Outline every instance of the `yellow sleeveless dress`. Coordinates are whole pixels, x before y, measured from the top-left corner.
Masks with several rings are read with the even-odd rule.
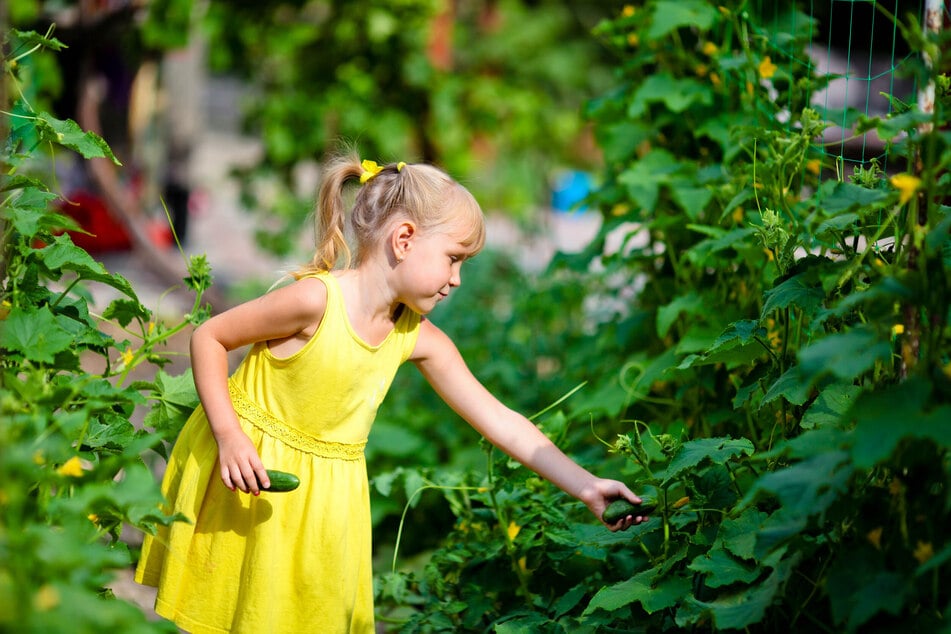
[[[351,327],[336,277],[327,273],[316,275],[328,287],[327,310],[315,334],[299,351],[287,358],[274,357],[264,342],[254,345],[228,382],[232,400],[244,430],[254,443],[266,468],[292,472],[301,478],[301,486],[293,492],[253,495],[229,491],[220,480],[216,445],[203,409],[199,406],[184,427],[171,454],[162,485],[169,512],[182,512],[191,522],[176,522],[145,538],[135,578],[140,583],[158,587],[156,612],[190,633],[370,633],[374,632],[369,495],[364,449],[372,422],[399,365],[410,357],[419,332],[420,316],[405,307],[388,337],[378,346],[367,345]]]

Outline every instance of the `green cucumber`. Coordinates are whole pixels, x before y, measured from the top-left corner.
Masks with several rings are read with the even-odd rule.
[[[642,497],[642,503],[638,505],[632,503],[625,499],[618,499],[611,502],[606,508],[602,515],[603,521],[607,524],[614,524],[630,515],[634,517],[645,517],[649,515],[653,512],[655,507],[652,501]]]
[[[268,492],[288,492],[297,489],[300,484],[300,479],[296,475],[282,471],[267,469],[266,472],[271,485],[266,488],[261,489]]]

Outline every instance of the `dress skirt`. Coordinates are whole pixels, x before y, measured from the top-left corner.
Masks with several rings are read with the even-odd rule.
[[[198,407],[186,424],[171,454],[162,486],[171,513],[180,513],[190,520],[159,528],[156,536],[146,536],[135,580],[159,588],[155,612],[194,634],[230,632],[241,633],[370,633],[374,631],[369,493],[363,445],[324,442],[301,435],[254,406],[232,384],[232,396],[244,431],[250,436],[266,468],[294,473],[302,482],[293,492],[250,494],[230,490],[221,482],[216,443],[202,407]]]

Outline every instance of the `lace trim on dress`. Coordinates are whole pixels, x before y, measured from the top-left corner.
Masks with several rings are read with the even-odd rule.
[[[326,441],[315,438],[291,427],[253,402],[241,388],[229,380],[229,390],[233,406],[236,412],[264,432],[299,450],[321,457],[348,460],[357,460],[363,458],[366,442],[356,443],[345,443]]]

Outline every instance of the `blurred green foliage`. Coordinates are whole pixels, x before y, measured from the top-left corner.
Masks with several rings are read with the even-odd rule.
[[[292,185],[295,165],[322,159],[352,142],[365,157],[386,161],[424,161],[438,163],[470,187],[486,208],[527,219],[548,194],[548,180],[558,167],[591,168],[598,161],[579,113],[582,103],[607,85],[611,73],[604,49],[589,37],[589,29],[606,14],[607,5],[547,0],[535,2],[492,0],[459,3],[419,0],[349,2],[336,0],[321,2],[210,2],[202,23],[208,34],[211,67],[221,72],[239,73],[255,87],[245,106],[247,131],[264,141],[264,159],[245,173],[247,205],[282,221],[263,242],[270,249],[286,253],[293,244],[286,236],[295,234],[312,205],[313,192],[298,193]],[[268,182],[266,199],[258,198],[259,182]]]
[[[819,142],[828,123],[809,105],[827,83],[803,54],[817,28],[813,15],[773,3],[651,0],[624,8],[595,32],[619,56],[617,84],[587,106],[605,159],[602,186],[594,197],[604,216],[601,235],[581,254],[561,254],[539,280],[498,272],[486,279],[488,292],[463,285],[457,317],[432,316],[463,345],[477,373],[502,358],[508,372],[483,374],[490,387],[528,412],[573,394],[538,420],[547,433],[600,475],[620,475],[637,491],[659,501],[656,517],[626,534],[612,535],[564,496],[496,454],[475,471],[396,468],[408,498],[402,542],[442,512],[457,518],[453,530],[436,550],[380,573],[377,587],[381,618],[399,632],[598,632],[694,630],[885,632],[897,627],[943,632],[951,599],[951,454],[951,335],[949,166],[947,33],[924,33],[915,14],[897,16],[895,30],[913,51],[929,53],[933,67],[912,55],[903,68],[921,86],[935,82],[935,112],[919,112],[902,94],[888,117],[850,110],[826,115],[884,139],[891,172],[870,161],[845,174],[842,161]],[[389,422],[436,441],[443,422],[416,424],[416,413]],[[560,338],[556,359],[533,368],[527,361]],[[386,474],[380,492],[401,499]],[[568,280],[573,292],[567,302],[557,280]],[[529,337],[520,340],[518,323],[528,324]],[[448,484],[438,505],[435,485]],[[393,409],[407,406],[398,392]]]
[[[200,321],[208,312],[200,297],[212,281],[204,257],[191,258],[186,285],[196,293],[193,309],[176,324],[158,320],[140,301],[127,279],[110,271],[73,243],[68,230],[79,230],[74,221],[62,213],[49,168],[50,153],[72,151],[86,159],[118,161],[102,137],[33,107],[31,97],[42,91],[32,56],[45,49],[62,55],[62,43],[47,34],[12,29],[3,31],[3,96],[10,101],[0,106],[5,140],[0,157],[2,167],[0,213],[2,256],[0,271],[0,597],[0,632],[136,632],[175,631],[168,623],[148,622],[139,608],[113,598],[109,588],[119,570],[129,568],[136,559],[122,533],[127,527],[146,532],[182,518],[164,516],[158,483],[142,457],[152,451],[162,456],[198,400],[189,374],[174,378],[160,370],[168,361],[164,347],[173,336]],[[117,296],[96,314],[91,291],[93,285],[109,288]],[[135,371],[152,366],[150,379],[135,380]]]

